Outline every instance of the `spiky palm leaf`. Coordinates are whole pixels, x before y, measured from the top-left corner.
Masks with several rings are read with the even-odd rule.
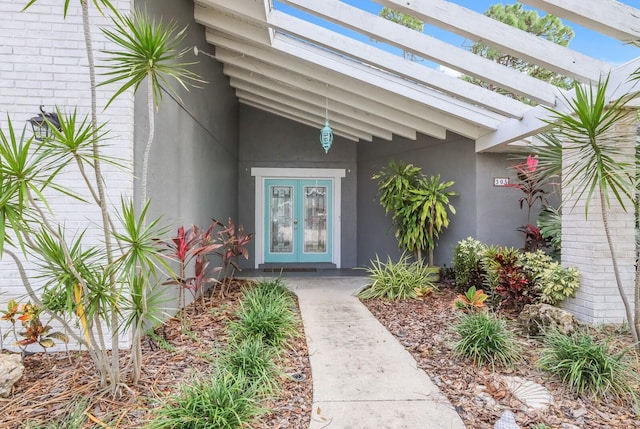
[[[186,50],[179,47],[186,34],[186,27],[179,30],[175,23],[170,23],[166,25],[161,21],[157,22],[139,10],[135,10],[131,16],[117,15],[112,19],[113,29],[104,28],[103,32],[107,38],[117,46],[119,50],[106,50],[102,52],[108,56],[105,60],[107,70],[104,74],[110,78],[100,85],[116,83],[123,84],[108,101],[107,106],[116,98],[130,88],[136,90],[146,77],[150,79],[154,103],[157,106],[162,98],[162,88],[168,90],[179,100],[181,99],[171,84],[172,79],[185,89],[198,83],[205,82],[197,75],[186,68],[194,63],[181,62]]]

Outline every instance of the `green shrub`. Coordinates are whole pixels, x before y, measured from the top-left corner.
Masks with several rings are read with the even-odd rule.
[[[483,284],[483,273],[481,261],[487,246],[472,237],[462,240],[455,246],[453,259],[455,280],[456,287],[460,290],[466,290],[470,287],[482,288]]]
[[[568,268],[562,267],[558,262],[553,262],[543,273],[540,285],[542,292],[541,301],[553,305],[557,305],[569,297],[573,297],[580,285],[580,273],[577,268],[573,267]]]
[[[538,215],[537,224],[543,237],[547,240],[552,250],[555,257],[559,257],[561,250],[561,236],[562,224],[561,217],[562,217],[560,209],[555,208],[551,206],[545,206]]]
[[[562,266],[551,257],[542,251],[539,250],[535,252],[525,252],[520,255],[520,263],[528,278],[535,288],[540,294],[540,301],[552,305],[557,305],[569,297],[574,296],[580,284],[580,272],[575,268],[566,268]]]
[[[287,299],[273,299],[259,293],[248,292],[240,303],[240,309],[236,312],[237,319],[230,323],[232,337],[239,342],[248,338],[257,338],[274,347],[279,348],[285,345],[289,339],[297,334],[297,320]]]
[[[545,269],[554,262],[552,257],[540,249],[533,252],[522,252],[519,258],[519,262],[531,283],[535,285],[539,285]]]
[[[463,314],[453,326],[454,331],[460,335],[460,339],[453,345],[453,352],[455,356],[469,358],[478,366],[489,364],[494,369],[496,364],[506,367],[512,367],[520,358],[520,350],[516,342],[514,334],[508,330],[504,321],[485,312]]]
[[[258,396],[256,390],[247,383],[242,376],[232,374],[228,371],[220,371],[212,378],[195,380],[182,386],[179,393],[169,398],[167,402],[155,411],[155,419],[148,424],[149,429],[239,429],[244,428],[263,412],[258,403]]]
[[[261,339],[252,338],[248,338],[238,342],[231,342],[227,350],[222,354],[221,361],[221,368],[234,374],[240,375],[248,383],[252,384],[257,390],[268,394],[272,394],[278,390],[278,378],[281,372],[275,362],[276,354],[273,348],[263,343]]]
[[[545,346],[542,352],[542,356],[538,361],[539,367],[551,373],[562,380],[572,391],[580,395],[585,394],[589,395],[596,399],[611,398],[623,398],[633,394],[633,389],[638,383],[638,376],[631,366],[625,359],[626,350],[616,352],[609,340],[597,342],[588,332],[578,332],[571,335],[563,334],[553,330],[545,336]]]
[[[384,298],[392,300],[414,298],[417,296],[417,291],[426,288],[437,289],[433,279],[434,275],[438,273],[439,269],[424,264],[420,261],[410,263],[407,255],[403,254],[397,262],[393,262],[389,256],[386,263],[380,261],[377,255],[375,261],[371,260],[371,267],[366,269],[372,282],[368,288],[362,291],[358,296],[363,299]]]

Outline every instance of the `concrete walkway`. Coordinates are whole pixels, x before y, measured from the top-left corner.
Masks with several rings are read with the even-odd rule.
[[[444,396],[423,371],[418,369],[415,361],[404,348],[371,314],[353,294],[368,282],[367,277],[316,278],[310,277],[291,277],[284,280],[298,296],[309,350],[313,381],[313,411],[310,429],[428,429],[465,428],[463,422]]]

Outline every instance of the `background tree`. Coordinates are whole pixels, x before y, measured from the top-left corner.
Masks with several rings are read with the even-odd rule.
[[[548,14],[542,17],[535,10],[524,10],[521,3],[507,5],[499,4],[492,5],[484,14],[489,17],[557,44],[567,47],[574,36],[574,31],[570,26],[564,25],[558,17]],[[531,76],[568,90],[573,85],[573,80],[557,73],[509,54],[504,53],[480,42],[476,42],[468,49],[476,54]],[[465,80],[497,92],[516,98],[522,99],[510,92],[473,77],[467,76]]]
[[[420,20],[416,18],[397,11],[387,7],[383,7],[378,15],[383,18],[408,28],[422,33],[424,29],[424,23]],[[417,61],[421,60],[419,57],[408,51],[403,51],[403,56],[405,59],[409,59],[413,61]]]

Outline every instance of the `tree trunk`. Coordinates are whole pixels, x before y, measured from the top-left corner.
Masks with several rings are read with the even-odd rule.
[[[113,266],[113,254],[108,209],[107,202],[100,161],[100,151],[98,141],[94,141],[93,147],[94,163],[94,168],[96,179],[96,187],[98,191],[99,203],[102,220],[102,224],[107,262],[109,266]],[[89,14],[89,7],[88,0],[81,0],[82,15],[85,44],[87,55],[90,83],[91,105],[91,123],[92,129],[97,135],[97,106],[96,79]],[[109,384],[113,392],[120,383],[119,358],[119,332],[118,328],[119,324],[117,308],[110,308],[112,339],[112,346],[110,376]],[[109,280],[112,293],[117,296],[117,289],[114,276],[111,273]],[[102,351],[106,354],[106,349]]]
[[[623,303],[625,309],[627,321],[631,332],[634,343],[638,343],[639,339],[638,340],[637,320],[634,316],[634,312],[632,310],[624,290],[620,276],[617,260],[609,227],[606,203],[604,192],[601,186],[599,186],[599,191],[601,211],[603,223],[608,245],[610,251],[616,282],[620,297]]]

